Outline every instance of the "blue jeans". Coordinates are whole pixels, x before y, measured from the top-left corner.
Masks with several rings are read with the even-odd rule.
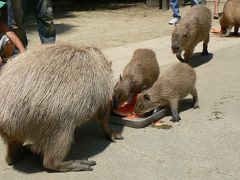
[[[35,9],[39,35],[42,44],[53,43],[55,43],[56,37],[56,30],[55,26],[53,22],[53,17],[52,0],[34,0]],[[8,24],[11,29],[14,30],[19,37],[23,43],[25,47],[27,46],[28,42],[25,30],[24,25],[25,8],[30,8],[28,7],[27,6],[27,0],[7,0],[8,8]]]
[[[175,18],[176,17],[180,19],[181,18],[179,10],[179,0],[170,0],[170,7],[172,8],[173,12],[173,17]],[[191,6],[193,6],[197,4],[199,4],[199,0],[191,0],[190,3],[191,1]]]

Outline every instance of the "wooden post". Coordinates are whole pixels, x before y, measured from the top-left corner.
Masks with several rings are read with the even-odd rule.
[[[168,10],[169,8],[169,0],[159,0],[159,9],[161,9]]]

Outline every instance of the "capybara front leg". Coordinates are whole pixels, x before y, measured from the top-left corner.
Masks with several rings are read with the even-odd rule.
[[[231,26],[227,28],[226,31],[226,33],[222,36],[224,37],[228,37],[229,36],[231,32],[232,26]]]
[[[23,144],[16,141],[8,141],[7,144],[7,150],[6,161],[8,165],[12,165],[19,161],[23,160],[24,159],[30,155],[31,155],[31,151],[22,145]]]
[[[76,160],[61,162],[63,161],[57,161],[45,159],[44,160],[43,164],[45,168],[50,169],[56,171],[64,172],[73,171],[89,171],[94,170],[90,167],[96,164],[94,161],[88,161],[88,163],[84,162],[83,164],[81,160]]]
[[[235,26],[234,29],[234,35],[238,36],[236,35],[238,35],[239,27],[240,26]]]
[[[203,54],[204,56],[209,54],[208,49],[209,37],[209,33],[208,36],[204,39],[203,44],[202,56]]]
[[[109,123],[109,115],[106,115],[102,117],[101,123],[105,136],[113,142],[116,142],[116,138],[118,140],[124,139],[121,133],[122,132],[115,132],[110,128]]]
[[[173,122],[177,122],[177,121],[181,120],[181,119],[178,113],[178,99],[172,99],[170,102],[171,112],[172,116],[172,120]]]
[[[193,107],[194,109],[199,108],[198,97],[197,91],[195,87],[194,87],[191,93],[191,94],[193,97]]]
[[[110,128],[109,123],[110,114],[109,116],[110,109],[109,106],[105,108],[101,108],[96,112],[95,116],[96,120],[100,122],[103,129],[103,131],[106,137],[112,141],[112,142],[116,142],[116,139],[121,140],[119,139],[123,139],[123,137],[121,133],[119,132],[115,132]]]
[[[64,131],[60,134],[56,136],[52,137],[48,137],[49,139],[44,143],[43,152],[42,151],[43,157],[43,166],[46,168],[51,170],[64,172],[71,171],[91,171],[92,169],[91,165],[92,166],[96,164],[96,162],[94,161],[83,160],[79,160],[63,161],[67,154],[71,146],[73,139],[73,135],[74,133],[72,128],[67,126],[65,131]]]

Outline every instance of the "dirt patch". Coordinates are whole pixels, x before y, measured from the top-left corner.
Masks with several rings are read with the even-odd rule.
[[[158,7],[150,7],[141,2],[120,3],[98,4],[95,6],[86,6],[86,4],[75,1],[61,1],[59,2],[55,2],[54,9],[54,15],[57,32],[57,41],[64,41],[94,45],[101,48],[109,48],[124,45],[131,43],[167,36],[171,36],[174,26],[168,24],[168,22],[172,17],[172,10],[159,10]],[[26,23],[27,31],[30,42],[29,44],[40,44],[36,24],[35,16],[30,14],[26,19]],[[182,16],[190,9],[189,5],[180,8],[180,12]],[[207,6],[211,9],[213,9],[213,3],[207,3]],[[214,27],[218,28],[219,21],[213,21],[213,24],[217,24]]]

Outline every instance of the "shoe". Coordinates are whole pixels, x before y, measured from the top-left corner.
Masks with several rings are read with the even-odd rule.
[[[219,14],[218,13],[214,13],[213,15],[213,19],[219,19]]]
[[[169,25],[173,25],[178,23],[180,20],[180,18],[175,17],[169,21]]]

